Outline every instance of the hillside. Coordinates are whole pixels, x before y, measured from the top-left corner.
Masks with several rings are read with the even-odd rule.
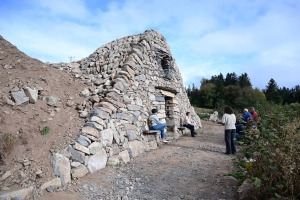
[[[0,181],[0,188],[7,190],[22,187],[36,186],[54,177],[52,168],[50,165],[48,156],[51,151],[59,151],[68,146],[73,139],[77,134],[82,121],[75,109],[77,102],[82,102],[82,98],[78,95],[84,86],[80,81],[75,79],[72,75],[66,73],[62,73],[60,69],[56,69],[36,59],[31,58],[0,36],[0,136],[0,160],[1,164],[0,169],[0,177],[8,170],[13,174],[7,179]],[[27,87],[38,90],[38,100],[34,103],[30,103],[19,105],[15,105],[11,98],[11,93]],[[58,101],[54,106],[48,106],[44,98],[50,96],[57,97]],[[41,132],[46,126],[50,128],[50,132],[42,136]]]

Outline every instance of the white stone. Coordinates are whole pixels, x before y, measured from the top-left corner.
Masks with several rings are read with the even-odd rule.
[[[104,146],[110,145],[112,144],[114,131],[113,130],[109,128],[110,129],[106,129],[102,131],[100,131],[100,137],[99,137],[101,141]]]
[[[118,157],[119,156],[112,156],[110,157],[109,157],[107,162],[107,166],[114,166],[120,163],[120,161]]]
[[[87,162],[87,167],[90,173],[94,173],[94,172],[103,168],[105,168],[107,161],[107,156],[106,151],[102,148],[97,154],[90,156]]]
[[[119,155],[119,159],[124,163],[126,163],[130,161],[130,157],[129,154],[127,150],[120,152]]]
[[[130,141],[129,144],[129,153],[130,157],[135,157],[140,154],[144,152],[145,152],[145,146],[141,141],[133,140],[135,141]]]
[[[97,138],[99,138],[99,134],[98,130],[88,126],[82,128],[82,132],[85,134],[91,135]]]
[[[71,164],[71,168],[72,167],[76,168],[81,165],[81,163],[79,162],[72,162]]]
[[[102,144],[98,142],[94,142],[88,146],[90,154],[94,155],[95,154],[101,150],[102,148]]]
[[[86,175],[89,171],[88,170],[84,165],[80,165],[80,166],[74,169],[72,169],[71,174],[72,172],[72,177],[75,178],[82,177]]]
[[[12,175],[11,171],[6,171],[2,176],[0,179],[0,181],[2,181],[6,179]]]
[[[26,87],[25,89],[24,87],[24,91],[26,95],[29,99],[29,102],[32,103],[36,103],[38,98],[38,90],[29,88],[30,87]]]
[[[69,182],[71,181],[70,171],[71,169],[69,159],[65,157],[61,154],[56,153],[51,156],[51,161],[55,175],[59,176],[61,180],[62,185],[64,185]]]
[[[75,143],[73,147],[74,149],[82,152],[88,154],[90,154],[89,149],[90,148],[85,147],[82,145],[76,142]]]
[[[99,124],[105,127],[106,123],[104,122],[105,121],[100,118],[96,116],[92,116],[90,120]]]
[[[52,180],[47,182],[42,185],[41,185],[40,189],[43,190],[51,186],[55,186],[60,187],[61,186],[61,182],[60,178],[56,178]]]

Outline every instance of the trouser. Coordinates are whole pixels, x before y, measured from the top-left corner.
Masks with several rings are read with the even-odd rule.
[[[236,153],[236,149],[234,141],[234,138],[236,131],[235,129],[227,129],[229,130],[225,130],[225,136],[226,150],[226,154]]]
[[[182,125],[185,127],[189,129],[190,129],[191,133],[191,136],[194,137],[195,136],[194,125],[188,124],[184,124],[186,125]]]
[[[165,129],[166,124],[161,124],[153,126],[152,127],[151,125],[150,130],[160,130],[161,132],[161,136],[162,140],[164,137],[166,139],[164,132],[164,127]]]

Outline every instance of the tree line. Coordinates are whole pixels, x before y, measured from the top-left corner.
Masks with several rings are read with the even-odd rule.
[[[258,103],[270,102],[283,105],[293,103],[300,102],[300,85],[290,88],[284,87],[280,88],[277,84],[275,80],[271,78],[267,85],[265,89],[261,90],[257,88],[253,88],[249,77],[247,73],[243,73],[239,76],[234,72],[232,73],[227,73],[225,79],[222,73],[212,76],[211,79],[207,79],[203,78],[200,82],[200,87],[198,88],[193,84],[185,89],[192,105],[199,107],[208,108],[217,108],[222,105],[226,104],[236,108],[240,108],[254,106]]]

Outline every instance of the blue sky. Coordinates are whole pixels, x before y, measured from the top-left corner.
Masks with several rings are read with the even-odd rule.
[[[235,72],[239,75],[244,72],[248,73],[254,87],[263,89],[272,77],[279,86],[291,87],[300,84],[300,0],[169,0],[118,0],[114,1],[106,0],[0,0],[0,35],[13,44],[28,55],[46,62],[69,62],[68,57],[74,56],[76,61],[86,57],[92,53],[99,47],[116,39],[129,35],[141,33],[149,29],[155,29],[162,33],[170,45],[172,54],[178,65],[186,86],[193,83],[199,85],[200,80],[221,73],[225,76],[229,72]]]

